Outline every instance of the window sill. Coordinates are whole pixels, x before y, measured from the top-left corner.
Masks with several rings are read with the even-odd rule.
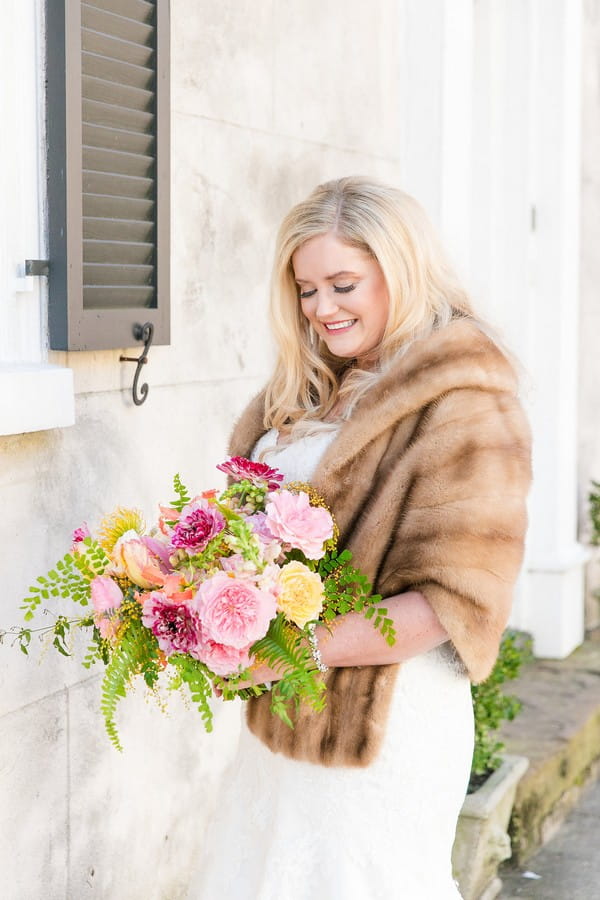
[[[69,426],[75,423],[73,376],[71,369],[43,363],[9,363],[0,365],[0,435],[11,435]]]

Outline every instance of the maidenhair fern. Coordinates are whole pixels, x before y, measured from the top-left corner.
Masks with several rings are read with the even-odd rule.
[[[323,614],[325,622],[331,621],[338,615],[343,615],[351,611],[360,613],[373,622],[374,627],[382,633],[390,647],[397,641],[392,619],[388,615],[388,609],[378,605],[382,599],[380,595],[372,594],[372,587],[366,576],[351,564],[352,554],[347,549],[339,553],[335,551],[326,554],[318,563],[316,569],[324,583],[325,600]]]
[[[110,561],[100,544],[88,536],[77,545],[79,549],[74,553],[67,553],[46,575],[37,578],[37,584],[29,587],[29,596],[22,602],[21,609],[25,610],[24,620],[32,621],[35,611],[42,601],[52,598],[68,598],[84,606],[88,604],[90,595],[90,582],[95,576],[103,574]]]

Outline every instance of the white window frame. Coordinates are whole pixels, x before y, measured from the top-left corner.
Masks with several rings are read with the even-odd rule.
[[[0,142],[0,194],[2,201],[0,220],[0,435],[17,434],[73,425],[75,421],[73,373],[71,369],[47,363],[47,279],[43,276],[25,276],[25,259],[46,259],[45,170],[45,108],[44,85],[45,47],[44,0],[3,0],[3,26],[0,32],[0,120],[3,124],[3,136]]]

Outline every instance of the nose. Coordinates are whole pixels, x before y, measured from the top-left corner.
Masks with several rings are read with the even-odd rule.
[[[336,297],[327,287],[317,292],[317,304],[315,312],[318,319],[325,319],[338,310],[339,308]]]

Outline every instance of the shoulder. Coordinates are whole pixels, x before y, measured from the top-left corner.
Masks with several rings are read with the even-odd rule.
[[[469,388],[498,393],[518,394],[518,376],[516,366],[507,353],[486,332],[474,319],[460,318],[433,332],[424,339],[414,341],[391,369],[389,374],[402,379],[405,384],[423,385],[433,400],[436,390],[440,395],[454,389]]]
[[[265,432],[264,420],[265,400],[265,389],[263,389],[251,399],[235,423],[229,441],[229,453],[233,456],[248,456],[257,441]]]

